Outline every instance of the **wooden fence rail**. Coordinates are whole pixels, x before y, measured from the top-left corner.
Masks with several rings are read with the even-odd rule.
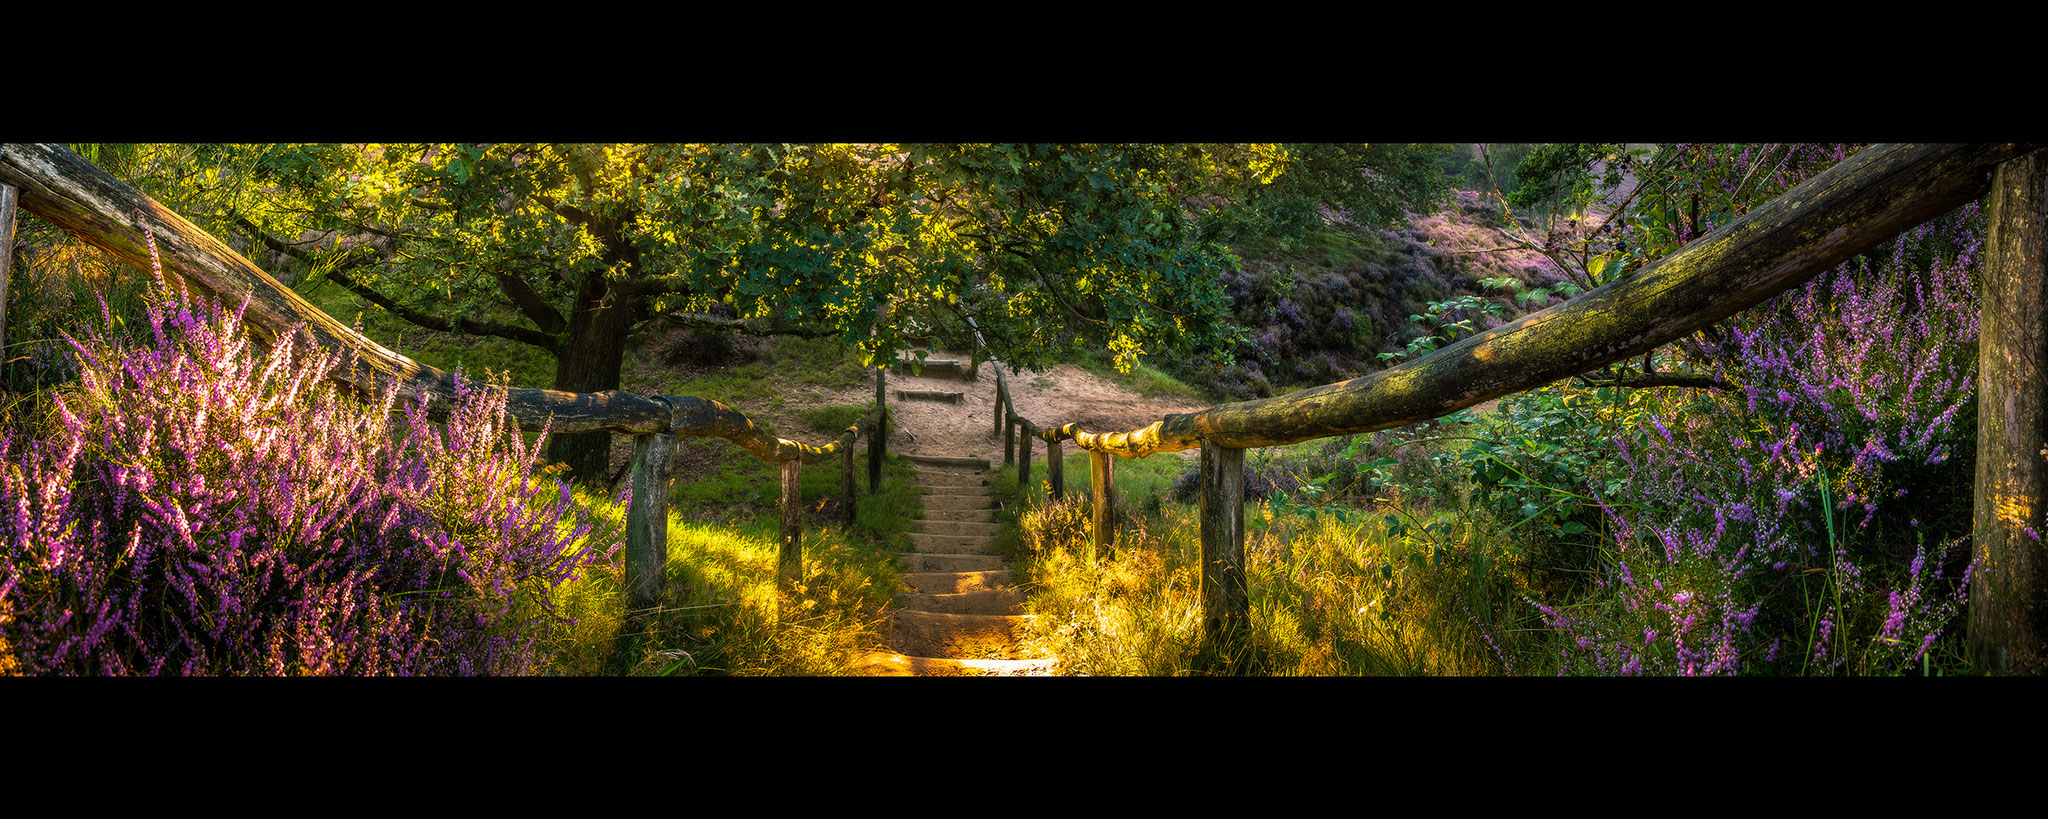
[[[244,317],[263,341],[293,330],[306,333],[322,347],[354,353],[354,364],[336,373],[336,380],[364,395],[375,395],[384,384],[395,384],[404,398],[425,397],[433,417],[444,419],[455,398],[454,377],[375,343],[327,315],[214,236],[60,145],[0,142],[0,236],[11,236],[13,203],[141,270],[152,266],[145,231],[157,243],[166,276],[225,299],[248,299]],[[853,443],[869,436],[869,492],[878,489],[888,421],[882,370],[877,370],[875,410],[826,445],[814,446],[764,433],[745,413],[714,400],[687,396],[641,396],[619,391],[577,393],[525,388],[507,388],[507,412],[527,431],[628,433],[635,435],[624,576],[634,610],[645,611],[658,599],[666,558],[667,489],[676,436],[723,438],[762,460],[782,464],[782,525],[777,574],[786,589],[801,571],[800,501],[796,482],[801,464],[840,458],[845,527],[854,523]],[[0,296],[4,296],[12,241],[0,246]],[[4,331],[4,298],[0,298],[0,331]]]
[[[2042,143],[1883,145],[1870,147],[1648,267],[1565,302],[1371,375],[1268,399],[1226,404],[1195,413],[1169,415],[1142,429],[1097,434],[1071,424],[1044,430],[1017,415],[999,364],[997,424],[1006,431],[1019,423],[1052,446],[1067,439],[1090,451],[1095,473],[1096,541],[1113,543],[1112,488],[1107,456],[1138,457],[1201,446],[1201,523],[1205,627],[1212,636],[1242,623],[1249,614],[1244,575],[1241,476],[1243,449],[1388,429],[1433,419],[1489,400],[1568,378],[1646,353],[1747,309],[1928,220],[1986,195],[1995,171],[2016,178],[1995,196],[1992,212],[2008,214],[1987,244],[1987,292],[2001,286],[1999,326],[2031,328],[1993,332],[1993,300],[1987,295],[1984,346],[2016,364],[1982,370],[1979,406],[2001,408],[1998,434],[1979,434],[1978,573],[1972,578],[1972,653],[2004,669],[2039,668],[2048,631],[2048,561],[2020,546],[2023,531],[2048,532],[2047,465],[2048,417],[2039,362],[2048,358],[2042,323],[2043,242]],[[1999,464],[1996,478],[1984,478],[1984,464]],[[1984,616],[1995,600],[2000,614]]]

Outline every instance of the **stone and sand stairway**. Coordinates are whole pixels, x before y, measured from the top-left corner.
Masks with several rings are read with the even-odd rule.
[[[1025,596],[1004,559],[989,552],[996,526],[987,489],[990,470],[987,459],[910,454],[923,495],[924,518],[916,521],[912,552],[902,556],[904,589],[896,594],[887,614],[887,652],[868,654],[861,669],[870,674],[900,676],[1035,676],[1048,674],[1051,660],[1030,656],[1021,645],[1028,618],[1018,613]],[[960,403],[961,398],[942,389],[899,391],[898,399]],[[947,362],[927,362],[926,377],[945,377]]]
[[[1002,558],[988,552],[995,528],[986,488],[989,471],[986,460],[914,456],[926,517],[915,522],[919,531],[911,535],[913,552],[903,556],[905,589],[897,594],[890,609],[887,639],[890,652],[868,655],[864,670],[877,675],[937,676],[1032,676],[1048,674],[1051,660],[1029,656],[1020,644],[1028,618],[1017,613],[1025,596]]]

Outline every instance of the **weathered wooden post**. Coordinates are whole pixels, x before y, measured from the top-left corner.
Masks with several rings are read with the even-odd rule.
[[[668,484],[677,437],[669,433],[635,435],[633,458],[628,476],[630,496],[627,518],[627,538],[624,568],[630,611],[645,612],[655,607],[660,595],[667,557],[666,543]]]
[[[1200,455],[1201,502],[1200,515],[1200,535],[1202,554],[1202,593],[1205,638],[1214,641],[1240,632],[1249,619],[1249,604],[1244,560],[1243,479],[1244,449],[1223,447],[1203,440]]]
[[[6,310],[7,296],[11,272],[12,253],[18,196],[17,187],[0,182],[0,361],[6,360],[5,342],[7,321]]]
[[[778,586],[786,599],[793,594],[802,577],[800,475],[801,459],[793,459],[781,463],[781,541],[778,553]]]
[[[1090,450],[1091,486],[1094,504],[1092,512],[1092,521],[1095,543],[1099,551],[1107,552],[1115,546],[1115,519],[1113,514],[1115,499],[1112,471],[1113,456],[1100,450]]]
[[[854,448],[851,440],[846,440],[841,452],[842,465],[841,484],[841,500],[843,511],[843,526],[848,532],[853,529],[855,522],[856,494],[855,485],[856,477],[854,465]]]
[[[1062,444],[1059,438],[1055,437],[1048,442],[1047,466],[1050,497],[1055,500],[1063,499],[1064,495],[1063,464]]]
[[[1032,438],[1036,431],[1034,426],[1027,420],[1020,419],[1021,433],[1019,439],[1019,483],[1020,499],[1026,502],[1030,499],[1031,460]]]
[[[1001,377],[999,370],[999,382],[1002,386],[1002,398],[997,411],[1003,419],[1002,429],[1004,448],[1004,464],[1014,463],[1015,450],[1014,437],[1017,418],[1011,410],[1012,397],[1007,385],[1007,380]]]
[[[2048,151],[2038,151],[2002,163],[1994,173],[1988,213],[1988,233],[1981,282],[1977,471],[1975,476],[1974,571],[1970,581],[1968,642],[1973,665],[1990,674],[2035,674],[2044,670],[2043,640],[2048,637],[2048,557],[2042,537],[2048,536],[2048,378],[2043,378],[2048,359],[2048,225]]]
[[[999,365],[992,362],[997,374],[994,404],[992,434],[1001,434],[1004,428],[1004,423],[1007,412],[1007,394],[1006,383]]]
[[[1018,418],[1007,414],[1004,430],[1004,463],[1009,464],[1015,462],[1015,434]]]
[[[878,491],[882,465],[886,452],[886,440],[889,425],[885,391],[885,369],[877,368],[875,405],[876,409],[875,426],[870,431],[868,451],[868,477],[871,493]]]

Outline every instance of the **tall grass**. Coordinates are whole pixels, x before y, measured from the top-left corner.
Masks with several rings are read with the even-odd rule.
[[[766,514],[740,520],[688,520],[676,513],[669,522],[666,572],[660,599],[653,612],[626,611],[620,568],[615,562],[555,589],[554,605],[572,621],[554,630],[548,644],[551,672],[576,675],[794,675],[815,676],[848,673],[857,654],[880,647],[879,612],[898,588],[901,523],[917,514],[917,496],[908,463],[894,458],[886,464],[883,492],[861,496],[855,530],[848,534],[833,520],[807,520],[803,537],[804,569],[793,601],[782,600],[775,585],[780,516]],[[624,507],[609,499],[584,494],[583,499],[601,519],[623,525]]]
[[[1424,499],[1410,498],[1403,517],[1303,506],[1277,489],[1301,487],[1280,455],[1248,468],[1246,567],[1251,613],[1248,633],[1240,643],[1205,645],[1201,636],[1201,561],[1197,502],[1176,489],[1193,471],[1171,456],[1118,462],[1117,485],[1124,498],[1116,548],[1104,552],[1092,545],[1085,453],[1069,461],[1069,498],[1056,502],[1037,492],[1011,502],[1023,507],[1016,520],[1023,567],[1034,586],[1025,610],[1037,616],[1031,639],[1036,649],[1060,658],[1059,673],[1093,675],[1466,675],[1502,673],[1513,654],[1538,652],[1551,638],[1517,598],[1536,582],[1516,555],[1519,541],[1493,535],[1499,527],[1488,514],[1437,510]],[[1013,497],[1014,481],[991,483],[999,497]]]
[[[1251,620],[1246,640],[1235,650],[1203,645],[1198,509],[1170,502],[1152,525],[1120,531],[1118,547],[1106,554],[1096,550],[1089,536],[1083,501],[1049,502],[1026,513],[1021,521],[1034,589],[1025,609],[1036,616],[1033,646],[1061,659],[1060,673],[1095,675],[1466,675],[1503,673],[1502,651],[1543,641],[1526,616],[1515,616],[1514,565],[1488,561],[1485,544],[1428,544],[1393,535],[1375,522],[1277,512],[1269,502],[1251,503],[1245,549]]]

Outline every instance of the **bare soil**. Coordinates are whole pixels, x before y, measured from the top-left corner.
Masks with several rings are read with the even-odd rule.
[[[985,361],[973,382],[951,377],[923,377],[891,372],[887,380],[891,410],[897,422],[887,445],[898,454],[987,458],[991,464],[1002,464],[1003,443],[995,412],[996,368]],[[1046,373],[1008,373],[1008,380],[1016,412],[1044,429],[1074,423],[1091,432],[1114,432],[1140,429],[1171,414],[1206,410],[1211,404],[1183,398],[1145,396],[1075,365],[1057,365]],[[962,403],[895,399],[896,390],[961,392]],[[863,393],[849,390],[832,398],[828,403],[844,403],[872,398],[871,386]],[[968,359],[965,353],[931,349],[929,359]]]
[[[895,454],[984,458],[992,465],[1002,464],[1002,438],[994,422],[995,367],[984,361],[973,381],[950,377],[922,377],[891,370],[887,377],[888,402],[896,422],[886,446]],[[1046,373],[1008,373],[1013,402],[1019,413],[1046,429],[1074,422],[1092,433],[1138,430],[1170,414],[1208,409],[1209,403],[1186,398],[1148,397],[1078,366],[1060,364]],[[735,407],[756,420],[770,423],[781,437],[821,445],[830,435],[807,426],[797,414],[809,408],[867,403],[874,397],[871,383],[834,391],[801,385],[779,390],[782,407],[753,402]],[[679,482],[713,476],[732,454],[723,450],[732,445],[720,439],[682,438],[672,474]],[[631,457],[632,436],[614,436],[612,463],[614,473],[622,474]],[[898,400],[897,390],[960,393],[963,401]],[[827,500],[821,508],[806,510],[808,519],[837,519],[836,501]],[[666,366],[686,377],[720,367],[676,362]],[[926,351],[929,359],[968,359],[964,353],[937,349]],[[718,518],[737,510],[698,509],[685,514]],[[763,342],[743,339],[741,355],[751,352]],[[653,356],[658,342],[643,349],[643,355]],[[1034,460],[1043,459],[1043,446],[1034,449]],[[1192,450],[1178,454],[1183,457],[1199,456]]]

